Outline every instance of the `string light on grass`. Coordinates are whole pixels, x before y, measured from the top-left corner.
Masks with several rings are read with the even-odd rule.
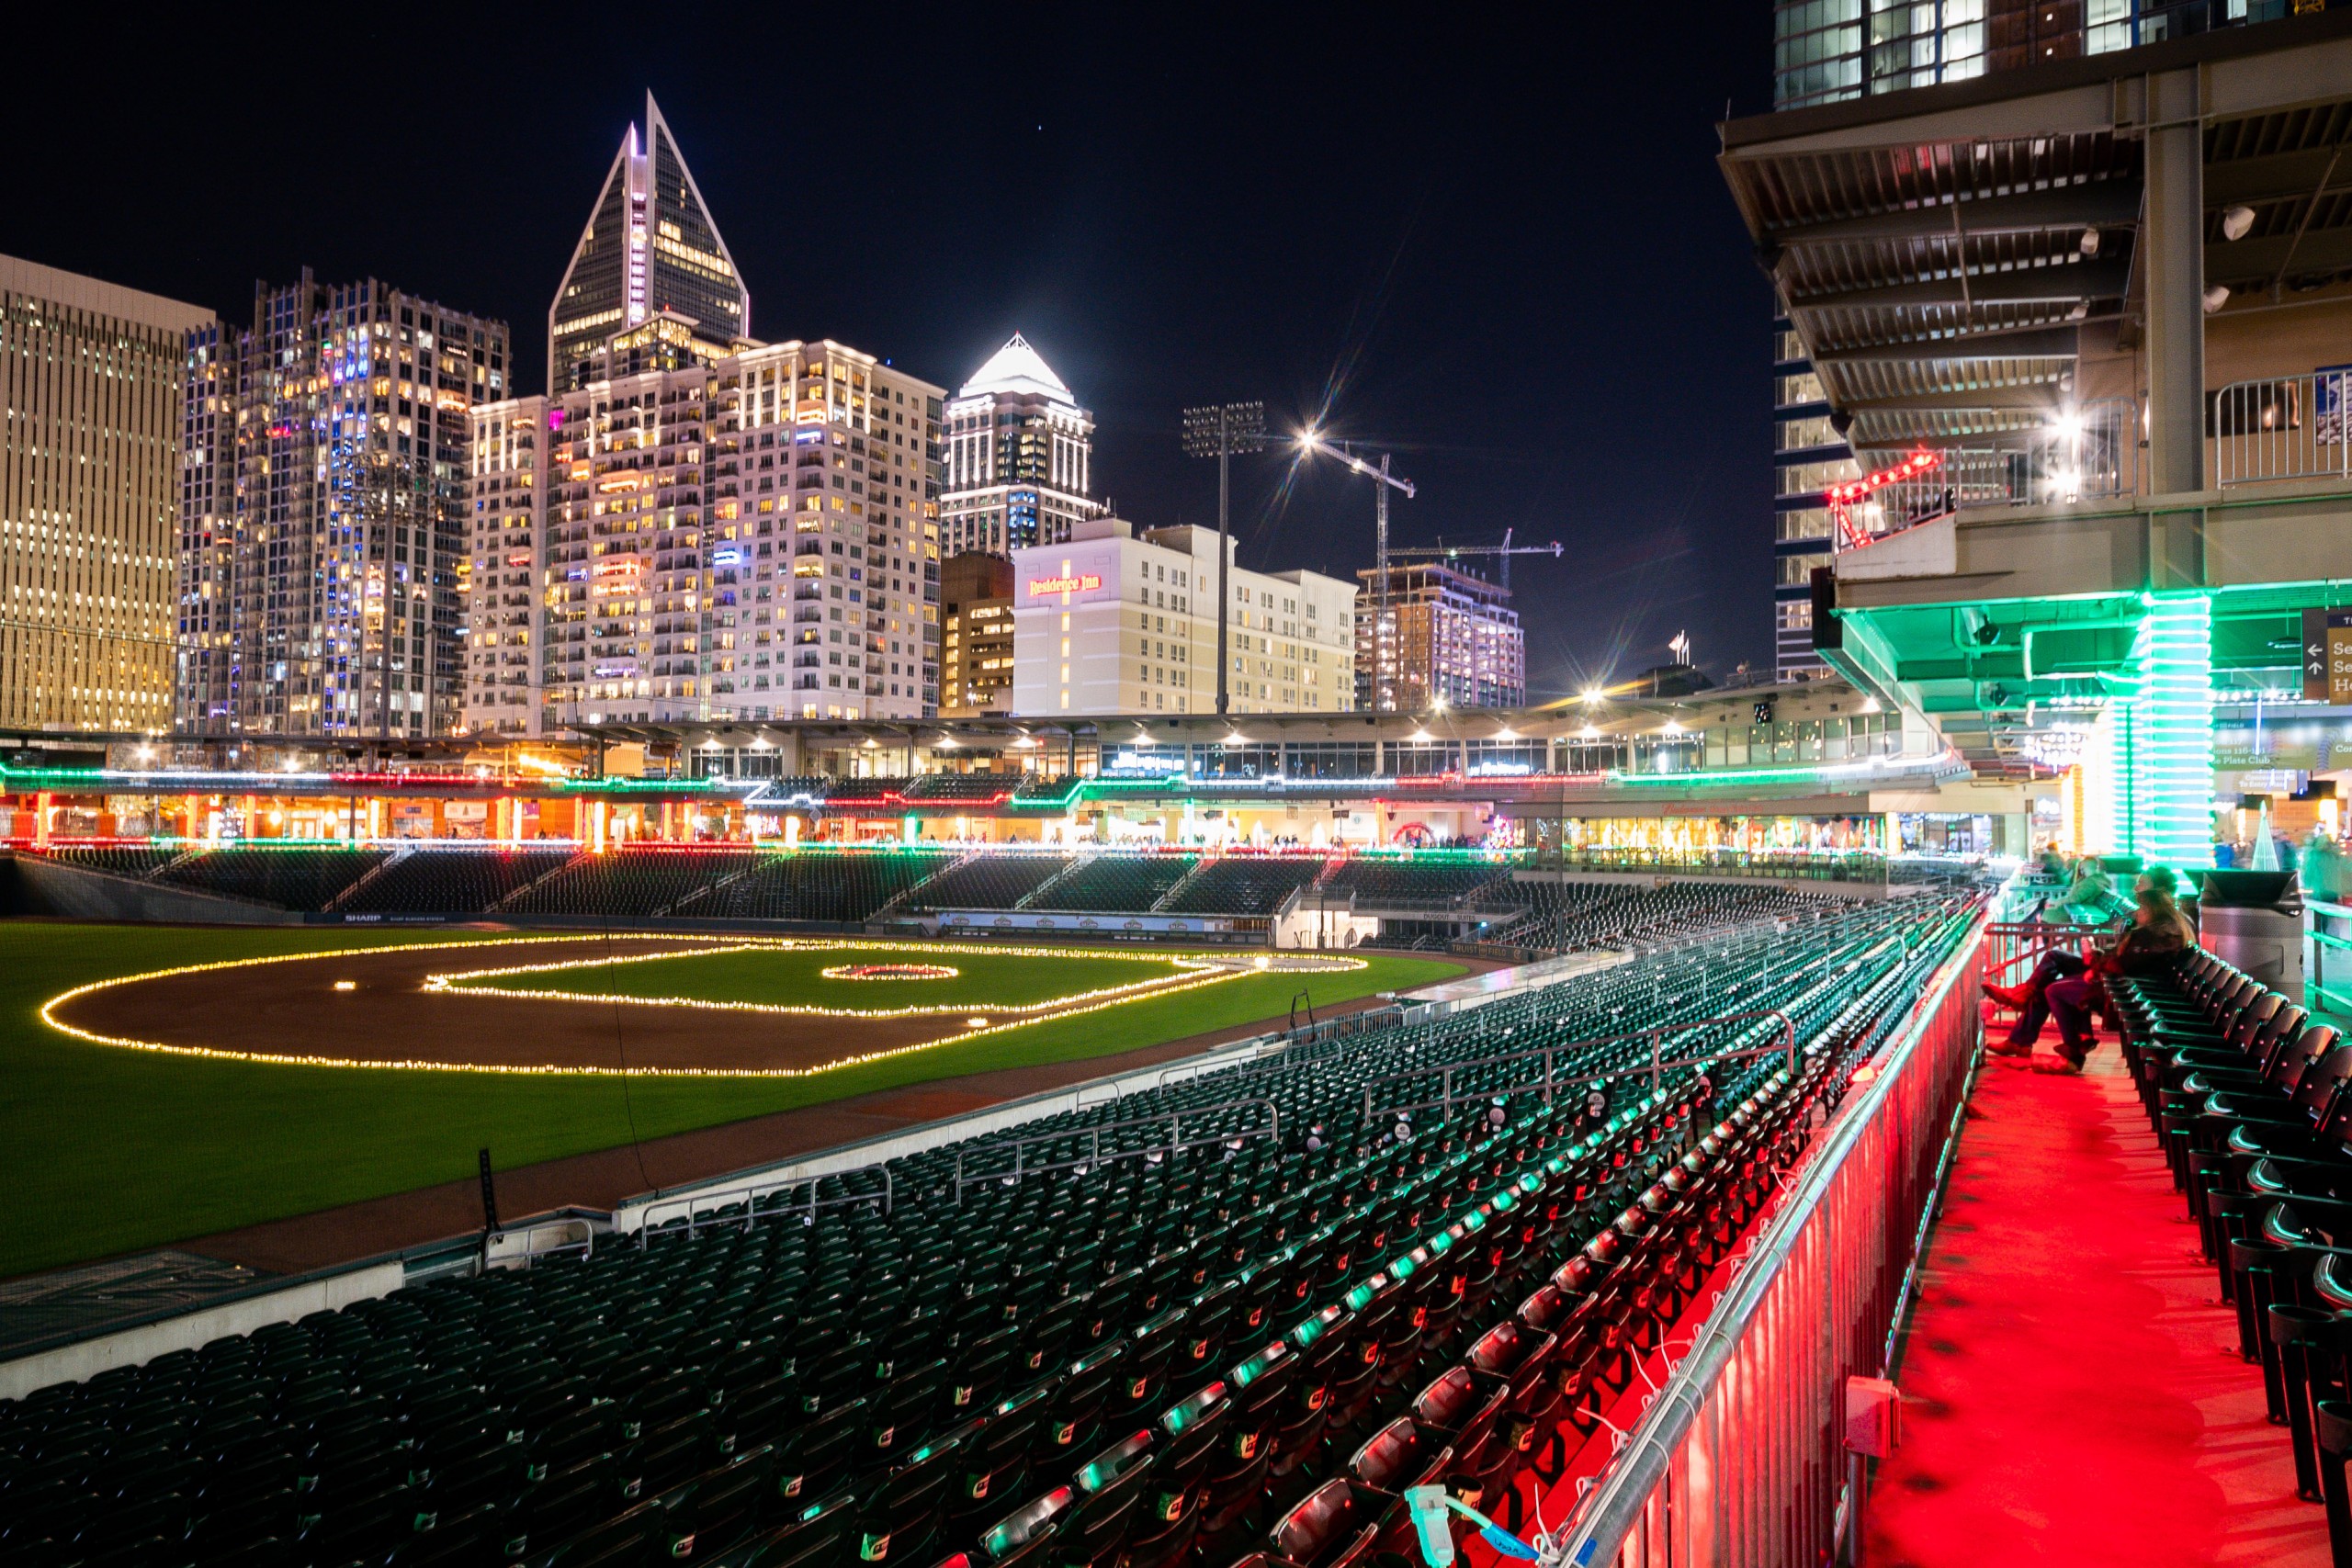
[[[525,1000],[680,1008],[860,1021],[885,1021],[955,1014],[970,1002],[871,1009],[720,999],[679,995],[648,996],[487,985],[484,980],[694,956],[770,951],[818,952],[841,949],[904,953],[903,942],[779,939],[741,941],[680,952],[598,957],[426,976],[422,988],[475,997],[496,997]],[[967,945],[946,951],[973,954],[1116,960],[1151,965],[1170,964],[1178,971],[1124,985],[1067,993],[1034,1004],[1005,1003],[999,1010],[1023,1021],[1073,1004],[1131,999],[1215,982],[1246,972],[1212,955]]]
[[[39,1015],[46,1026],[84,1043],[158,1055],[273,1066],[530,1077],[770,1079],[803,1078],[949,1046],[1043,1022],[1090,1014],[1135,1000],[1175,995],[1251,972],[1232,954],[1150,954],[1094,950],[967,946],[961,952],[1033,956],[1114,958],[1138,962],[1171,961],[1189,966],[1182,976],[1096,993],[1083,993],[1042,1005],[1047,1010],[992,1022],[967,1017],[964,1032],[802,1067],[745,1068],[678,1068],[547,1064],[493,1064],[317,1056],[181,1044],[101,1033],[62,1021],[58,1011],[83,998],[114,987],[191,975],[289,963],[540,942],[606,943],[608,937],[594,934],[481,942],[437,942],[292,953],[183,965],[88,983],[54,995],[42,1004]],[[779,941],[699,945],[684,951],[474,972],[493,975],[752,948],[830,948],[904,949],[902,943]],[[1319,954],[1313,960],[1284,959],[1283,966],[1335,971],[1366,969],[1365,960]],[[452,976],[427,976],[424,990],[467,991],[448,985]],[[682,1004],[723,1010],[772,1010],[741,1004],[689,1001]],[[600,1004],[643,999],[592,994],[571,998]],[[888,1015],[845,1012],[833,1015],[852,1019]],[[509,992],[537,999],[559,993]]]
[[[878,981],[956,978],[962,971],[951,966],[923,964],[858,964],[831,966],[820,971],[821,978],[852,981]]]

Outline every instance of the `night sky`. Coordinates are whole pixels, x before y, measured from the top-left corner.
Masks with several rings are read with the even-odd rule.
[[[1713,162],[1717,118],[1767,107],[1770,8],[1760,0],[1705,4],[1340,9],[997,6],[726,10],[700,6],[397,8],[364,28],[318,6],[242,34],[197,6],[159,23],[99,7],[40,6],[14,18],[0,127],[15,147],[0,251],[249,317],[254,280],[378,278],[512,323],[522,391],[541,389],[547,307],[623,131],[652,88],[751,289],[755,336],[839,339],[954,390],[1011,332],[1023,331],[1096,415],[1096,489],[1137,523],[1215,522],[1214,466],[1181,456],[1177,415],[1184,402],[1262,398],[1278,430],[1319,415],[1326,431],[1390,450],[1421,493],[1391,513],[1395,543],[1562,539],[1567,556],[1514,562],[1534,701],[1662,661],[1678,628],[1714,671],[1770,658],[1769,294]],[[1295,476],[1286,453],[1238,460],[1233,510],[1245,565],[1351,572],[1372,558],[1372,489],[1324,461]]]

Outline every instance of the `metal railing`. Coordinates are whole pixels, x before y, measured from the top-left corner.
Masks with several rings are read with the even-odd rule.
[[[1363,1090],[1364,1118],[1440,1107],[1450,1115],[1457,1100],[1541,1092],[1548,1104],[1555,1091],[1645,1075],[1657,1091],[1666,1071],[1771,1055],[1786,1055],[1792,1072],[1798,1065],[1795,1026],[1790,1015],[1778,1010],[1766,1010],[1656,1026],[1624,1033],[1479,1056],[1380,1076],[1368,1081]],[[1728,1048],[1683,1057],[1666,1055],[1666,1036],[1688,1034],[1718,1025],[1758,1022],[1767,1019],[1779,1021],[1781,1039],[1778,1044]],[[1564,1077],[1556,1075],[1559,1057],[1643,1039],[1650,1043],[1648,1060],[1628,1066]],[[1521,1082],[1484,1085],[1456,1096],[1456,1074],[1516,1063],[1541,1061],[1541,1076]],[[1438,1099],[1374,1107],[1375,1091],[1386,1085],[1434,1077],[1441,1079]]]
[[[704,1228],[743,1226],[793,1213],[813,1216],[821,1208],[878,1202],[886,1217],[894,1208],[894,1181],[888,1164],[877,1163],[820,1174],[763,1182],[711,1192],[697,1192],[648,1204],[641,1212],[636,1235],[640,1247],[655,1234],[693,1235]],[[820,1184],[866,1175],[879,1175],[882,1190],[838,1192],[829,1197],[820,1194]],[[808,1201],[758,1208],[759,1200],[803,1187],[808,1189]],[[660,1229],[671,1222],[655,1218],[668,1211],[684,1212],[685,1224]],[[722,1215],[719,1211],[740,1201],[744,1206],[741,1213]]]
[[[484,1239],[483,1257],[490,1266],[530,1268],[542,1258],[576,1256],[583,1262],[594,1254],[595,1225],[584,1217],[567,1215],[502,1230]],[[522,1239],[519,1249],[499,1246],[518,1236]],[[556,1239],[542,1243],[548,1236]]]
[[[1942,447],[1939,465],[1917,478],[1886,485],[1855,511],[1855,524],[1871,542],[1963,509],[2052,504],[2134,494],[2138,489],[2141,439],[2138,405],[2132,399],[2104,399],[2081,402],[2040,427],[2003,434],[1998,446]],[[1901,451],[1869,449],[1856,454],[1865,468],[1886,466],[1907,455]]]
[[[1205,1106],[1182,1107],[1147,1116],[1082,1127],[1069,1127],[957,1149],[953,1178],[956,1201],[960,1207],[966,1186],[986,1181],[1018,1180],[1025,1177],[1064,1169],[1093,1168],[1103,1162],[1179,1153],[1185,1149],[1280,1134],[1280,1110],[1273,1100],[1264,1097],[1242,1097]],[[1183,1122],[1247,1106],[1264,1106],[1266,1123],[1239,1129],[1225,1128],[1187,1139]],[[1103,1149],[1102,1135],[1133,1128],[1167,1126],[1167,1140]],[[1032,1146],[1062,1145],[1085,1140],[1087,1153],[1035,1162],[1026,1154]],[[1009,1168],[967,1171],[967,1160],[1009,1152],[1013,1159]]]
[[[2213,479],[2217,487],[2281,479],[2324,478],[2352,479],[2352,440],[2347,440],[2346,399],[2352,392],[2352,367],[2335,367],[2307,375],[2232,383],[2209,395],[2207,427],[2213,445]]]
[[[2024,982],[2043,955],[2054,951],[2075,951],[2083,943],[2112,929],[2111,925],[2070,925],[2038,921],[1994,922],[1985,927],[1983,953],[1983,979],[1988,983],[2013,985]]]
[[[1677,873],[1722,874],[1777,881],[1815,880],[1883,882],[1887,877],[1886,856],[1872,851],[1821,851],[1715,849],[1679,851],[1632,846],[1572,846],[1566,850],[1544,849],[1529,863],[1530,869],[1657,874],[1669,879]]]
[[[1981,1029],[1981,979],[1982,915],[1934,973],[1868,1082],[1851,1098],[1666,1383],[1657,1392],[1568,1529],[1563,1561],[1577,1567],[1804,1568],[1838,1559],[1839,1544],[1860,1522],[1843,1440],[1847,1380],[1884,1376],[1951,1144],[1956,1136]]]

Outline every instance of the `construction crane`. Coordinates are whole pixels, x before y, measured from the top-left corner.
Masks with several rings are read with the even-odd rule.
[[[1391,631],[1388,529],[1389,491],[1394,489],[1410,499],[1417,493],[1413,481],[1390,474],[1391,455],[1384,453],[1375,466],[1355,456],[1345,444],[1328,442],[1310,427],[1297,436],[1302,457],[1321,451],[1336,457],[1351,471],[1375,480],[1375,605],[1374,626],[1373,707],[1378,711],[1393,707],[1393,668],[1387,656]]]
[[[1540,545],[1515,547],[1511,543],[1513,529],[1507,528],[1500,546],[1439,546],[1421,547],[1392,548],[1388,553],[1392,559],[1411,559],[1416,558],[1449,560],[1470,556],[1492,556],[1500,558],[1499,586],[1506,591],[1510,589],[1510,557],[1518,555],[1547,555],[1558,559],[1563,555],[1565,547],[1557,540]]]

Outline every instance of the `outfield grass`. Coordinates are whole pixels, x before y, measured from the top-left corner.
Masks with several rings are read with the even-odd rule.
[[[1421,987],[1460,972],[1443,961],[1371,956],[1366,970],[1328,975],[1254,975],[1192,992],[1003,1032],[957,1044],[788,1080],[654,1077],[633,1081],[627,1104],[619,1079],[292,1066],[151,1055],[87,1044],[50,1031],[37,1017],[40,1003],[62,989],[107,977],[192,963],[458,938],[465,933],[127,927],[0,922],[0,1187],[8,1207],[0,1227],[0,1276],[92,1258],[467,1177],[484,1145],[503,1168],[627,1144],[632,1106],[638,1134],[645,1139],[946,1076],[1101,1055],[1280,1015],[1303,986],[1319,1007],[1368,993]]]
[[[638,960],[586,960],[541,973],[488,976],[479,984],[503,989],[641,998],[679,998],[861,1011],[888,1011],[913,1008],[1009,1008],[1033,1005],[1079,994],[1167,980],[1184,973],[1169,954],[1102,955],[1082,953],[1045,956],[916,944],[888,946],[759,948]],[[846,965],[918,963],[953,967],[958,974],[947,978],[864,980],[823,977],[823,970]]]

